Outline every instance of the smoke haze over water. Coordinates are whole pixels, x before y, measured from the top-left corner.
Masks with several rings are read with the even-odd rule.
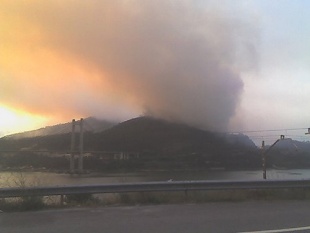
[[[241,18],[219,7],[215,8],[206,3],[203,8],[194,1],[138,1],[133,0],[99,1],[34,1],[18,7],[12,3],[10,9],[19,9],[21,19],[31,26],[23,30],[27,45],[20,45],[26,54],[30,53],[34,60],[30,65],[22,60],[16,62],[20,65],[24,64],[28,72],[16,73],[7,70],[8,77],[19,76],[18,81],[21,88],[25,82],[30,81],[21,93],[16,93],[15,97],[2,96],[4,100],[17,105],[23,98],[23,106],[37,112],[64,111],[100,117],[121,118],[138,113],[185,123],[213,130],[226,130],[238,106],[243,89],[242,73],[256,64],[255,40],[251,23],[244,22]],[[41,94],[34,91],[44,89],[48,94]]]

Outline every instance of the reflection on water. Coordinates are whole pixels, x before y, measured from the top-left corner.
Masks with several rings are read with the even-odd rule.
[[[166,181],[171,180],[175,181],[198,180],[262,180],[262,171],[224,171],[167,171],[157,172],[125,173],[117,174],[113,173],[107,174],[98,174],[76,175],[62,174],[38,172],[0,172],[0,187],[10,187],[39,186],[70,185],[95,184],[118,183],[140,182],[153,181]],[[285,170],[277,170],[273,169],[271,170],[267,170],[267,179],[279,180],[290,179],[310,179],[310,170],[305,169]]]

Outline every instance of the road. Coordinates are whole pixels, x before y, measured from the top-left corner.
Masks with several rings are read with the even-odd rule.
[[[310,232],[310,201],[259,201],[255,202],[229,202],[175,205],[137,206],[107,207],[76,209],[49,210],[33,212],[7,213],[0,213],[0,232],[7,233],[43,233],[55,232],[78,233],[90,232],[93,233],[101,232],[118,233],[124,232],[129,233],[145,232],[150,233],[199,233],[216,232],[214,233],[231,232],[237,233],[244,232],[262,232],[266,233],[279,232]]]

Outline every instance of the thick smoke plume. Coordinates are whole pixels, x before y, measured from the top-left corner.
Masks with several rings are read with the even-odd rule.
[[[194,1],[176,1],[159,0],[153,1],[136,0],[92,1],[39,1],[27,2],[21,13],[42,35],[36,46],[48,48],[58,59],[78,64],[79,68],[83,70],[79,77],[67,77],[68,72],[59,77],[57,83],[65,82],[68,88],[64,92],[51,88],[55,93],[50,100],[47,96],[41,104],[55,105],[88,115],[103,116],[107,113],[104,106],[108,106],[107,110],[110,115],[117,115],[117,103],[138,113],[185,123],[213,130],[225,130],[238,105],[243,89],[241,73],[251,66],[255,51],[252,43],[250,25],[219,7],[215,8],[206,3],[202,5]],[[49,85],[53,86],[54,79],[50,76]],[[80,91],[69,86],[79,85]],[[50,104],[53,100],[57,100],[58,104]],[[62,69],[56,65],[52,69]]]

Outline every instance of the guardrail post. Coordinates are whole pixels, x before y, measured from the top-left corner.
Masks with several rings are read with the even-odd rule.
[[[60,195],[60,205],[63,206],[64,204],[64,195]]]

